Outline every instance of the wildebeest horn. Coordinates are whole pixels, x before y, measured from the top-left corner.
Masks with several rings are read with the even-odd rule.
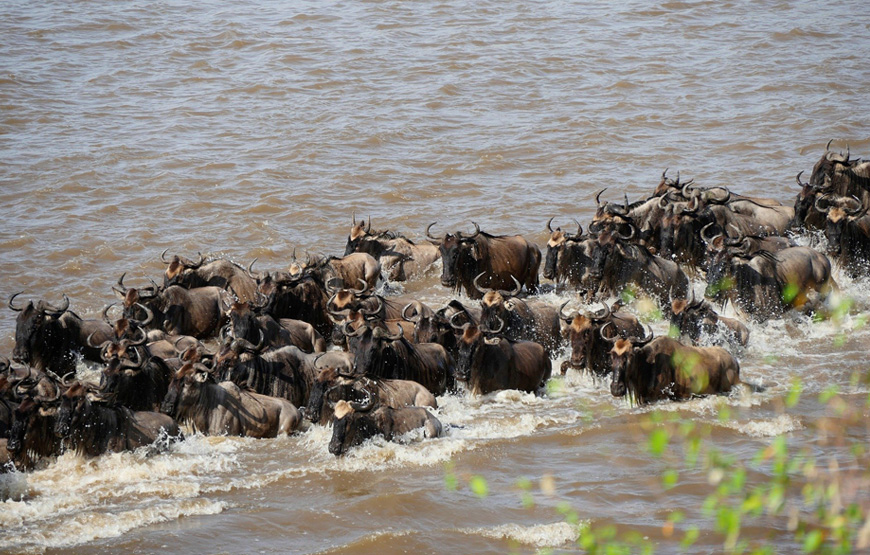
[[[71,387],[72,383],[76,381],[76,375],[75,371],[71,371],[64,375],[61,379],[61,384],[65,387]]]
[[[92,343],[92,339],[95,334],[99,332],[95,331],[88,335],[86,339],[86,343],[89,347],[94,348],[98,348],[103,349],[109,345],[113,341],[109,340],[104,342],[99,346]]]
[[[481,288],[478,283],[479,278],[483,276],[486,272],[481,272],[475,277],[473,281],[473,285],[480,293],[485,294],[490,292],[494,290],[493,289],[485,288]]]
[[[597,320],[602,320],[609,319],[612,313],[610,307],[606,303],[602,302],[603,310],[598,314],[592,316]]]
[[[713,236],[708,236],[707,231],[708,228],[714,225],[715,222],[710,222],[701,228],[700,232],[700,236],[702,240],[709,244],[717,237],[723,235],[720,233]]]
[[[52,305],[46,303],[46,307],[50,310],[46,311],[46,312],[56,317],[66,312],[70,304],[70,300],[64,292],[63,297],[64,301],[63,306],[59,308]]]
[[[636,338],[634,337],[630,338],[633,346],[641,347],[652,341],[653,337],[653,333],[651,327],[646,337],[642,338]]]
[[[422,304],[418,301],[414,301],[405,305],[401,313],[403,319],[412,322],[417,323],[421,318],[421,310]],[[415,310],[416,315],[409,317],[407,314],[408,309],[413,306]]]
[[[238,338],[234,340],[237,345],[246,350],[254,353],[258,353],[263,347],[265,342],[265,338],[262,329],[259,329],[259,339],[257,345],[254,345],[248,341],[242,338]]]
[[[457,312],[450,316],[449,322],[452,327],[457,330],[464,330],[468,328],[471,324],[471,322],[467,322],[461,325],[457,325],[455,321],[456,317],[465,314],[462,312]]]
[[[165,256],[168,251],[168,248],[166,248],[161,254],[160,256],[163,263],[165,264],[169,264],[172,262],[166,260]]]
[[[698,195],[694,195],[691,199],[686,205],[681,208],[681,213],[695,213],[698,211],[700,203],[700,199]]]
[[[369,214],[368,219],[368,221],[367,226],[364,231],[367,234],[369,234],[371,229],[371,218]]]
[[[551,224],[555,216],[552,216],[548,221],[546,227],[549,232],[552,233],[554,232],[551,226]]]
[[[614,343],[618,337],[618,333],[615,333],[613,338],[608,337],[604,334],[604,330],[609,326],[613,325],[613,321],[608,321],[600,328],[599,333],[602,339],[610,343]]]
[[[576,237],[579,239],[582,235],[583,234],[583,230],[581,224],[575,219],[572,220],[577,224],[577,233]]]
[[[108,325],[113,326],[113,324],[110,320],[108,316],[108,310],[117,303],[112,303],[108,305],[102,310],[101,315],[103,319]]]
[[[426,231],[426,236],[430,239],[437,241],[441,241],[442,239],[443,238],[438,238],[431,235],[430,231],[432,226],[436,225],[437,222],[433,222],[427,226]]]
[[[499,324],[500,324],[498,328],[497,329],[493,329],[486,327],[485,331],[495,334],[501,333],[505,326],[505,322],[499,317],[498,316],[494,316],[496,320],[498,320]]]
[[[607,190],[607,188],[605,188],[601,190],[594,196],[597,206],[601,207],[600,196],[603,192]]]
[[[120,289],[117,289],[114,285],[111,289],[120,295],[123,298],[126,293],[128,289],[123,283],[123,280],[126,275],[125,271],[120,277],[117,284]]]
[[[346,320],[341,326],[341,330],[344,335],[348,337],[355,337],[360,335],[364,333],[367,329],[365,325],[361,325],[355,330],[350,329],[352,322]]]
[[[814,204],[815,209],[820,212],[827,214],[831,207],[830,203],[828,200],[828,195],[820,195],[816,200]]]
[[[480,228],[478,224],[476,222],[472,221],[472,225],[473,224],[475,228],[475,232],[471,235],[467,236],[463,235],[461,232],[457,232],[457,236],[461,239],[472,239],[478,236],[480,232]]]
[[[312,363],[315,369],[320,370],[324,369],[318,365],[318,361],[319,361],[321,357],[322,357],[326,354],[325,352],[317,355]]]
[[[134,304],[145,312],[146,316],[144,321],[140,321],[132,319],[129,320],[142,328],[150,324],[153,320],[154,316],[153,311],[146,306],[138,302]]]
[[[377,301],[377,305],[374,309],[368,310],[363,307],[359,307],[358,311],[365,316],[376,316],[382,312],[383,306],[383,301],[380,296],[374,296],[373,298]]]
[[[829,152],[830,148],[829,148],[831,143],[833,142],[833,139],[830,139],[826,145],[826,153]]]
[[[692,196],[692,192],[691,181],[685,183],[682,187],[681,192],[684,198],[688,199]],[[679,184],[679,175],[678,173],[677,184]]]
[[[515,284],[515,288],[509,291],[507,290],[498,290],[504,296],[515,296],[520,293],[521,289],[522,289],[522,285],[515,276],[511,274],[511,278]]]
[[[635,237],[637,231],[636,227],[633,223],[629,223],[630,234],[626,235],[621,234],[617,229],[616,232],[617,236],[625,241],[629,241]]]
[[[658,203],[658,208],[663,209],[667,208],[668,204],[670,201],[670,190],[669,192],[664,194],[660,197]]]
[[[359,297],[363,295],[367,292],[369,286],[367,282],[361,278],[358,278],[358,281],[363,284],[361,289],[349,289],[353,293],[355,297]]]
[[[391,341],[395,341],[400,339],[404,337],[404,328],[400,325],[398,325],[399,331],[397,334],[389,335],[388,329],[384,327],[377,327],[373,329],[373,337],[378,338],[382,338]]]
[[[844,208],[847,214],[854,219],[861,217],[867,210],[864,206],[861,200],[854,195],[849,198],[857,203],[857,208],[853,209]]]
[[[666,180],[666,174],[669,168],[666,168],[662,173],[661,178],[663,181]]]
[[[344,283],[341,277],[332,277],[326,281],[325,286],[328,293],[334,295],[340,290],[344,287]],[[340,285],[337,286],[332,283],[337,281]]]
[[[567,323],[571,323],[575,317],[580,313],[576,310],[569,315],[564,314],[564,309],[571,301],[566,301],[560,306],[559,311],[559,317]]]
[[[362,402],[356,402],[352,401],[348,403],[355,411],[364,412],[371,410],[375,403],[375,399],[373,395],[366,390],[362,390],[366,393],[366,400]]]
[[[11,296],[8,301],[8,307],[12,310],[18,312],[22,311],[24,309],[22,308],[18,308],[13,305],[13,302],[14,298],[23,293],[23,291],[16,293]]]

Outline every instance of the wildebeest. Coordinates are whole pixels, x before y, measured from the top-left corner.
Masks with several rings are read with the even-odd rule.
[[[378,378],[412,380],[418,382],[435,395],[441,395],[452,385],[453,359],[442,345],[431,343],[412,344],[406,339],[402,327],[397,334],[391,334],[380,322],[366,322],[368,324],[351,333],[359,339],[353,352],[354,358],[353,370],[356,374],[373,376]]]
[[[591,242],[595,240],[583,234],[582,227],[578,224],[577,233],[572,235],[558,227],[555,231],[551,227],[552,217],[546,226],[550,234],[547,245],[543,275],[547,279],[551,279],[558,284],[565,282],[574,287],[585,288],[589,286],[589,270],[592,264],[591,251]]]
[[[173,371],[162,358],[150,355],[144,347],[145,338],[137,341],[126,339],[105,341],[101,347],[103,360],[108,364],[101,373],[100,388],[100,395],[110,400],[113,404],[126,407],[134,411],[156,411],[166,393]]]
[[[749,330],[743,323],[738,320],[719,315],[710,304],[702,298],[698,300],[692,299],[676,299],[672,301],[671,318],[671,326],[682,336],[686,336],[696,345],[700,343],[703,338],[708,338],[714,342],[718,342],[724,339],[727,343],[737,346],[746,346],[749,338]]]
[[[178,422],[191,426],[194,430],[207,435],[220,435],[243,436],[259,438],[275,437],[279,434],[290,434],[299,426],[300,418],[296,407],[287,400],[259,394],[240,389],[236,384],[227,381],[216,383],[210,370],[202,365],[187,363],[177,373],[161,406],[161,411],[175,418]]]
[[[50,379],[43,373],[34,378],[23,381],[16,385],[16,394],[21,401],[14,411],[13,421],[6,447],[16,468],[20,470],[28,470],[33,468],[42,460],[59,455],[61,451],[61,442],[54,432],[54,427],[59,400],[63,389],[58,381]]]
[[[472,394],[480,395],[504,389],[516,389],[528,392],[534,392],[541,388],[550,377],[551,371],[551,362],[543,346],[538,343],[527,341],[514,342],[503,338],[486,338],[483,331],[475,325],[467,323],[462,325],[463,334],[459,341],[458,355],[455,376],[458,381],[464,381]]]
[[[31,301],[22,307],[16,307],[12,302],[21,293],[15,293],[9,298],[8,305],[10,309],[19,313],[16,319],[15,344],[13,355],[14,360],[40,370],[50,369],[62,374],[75,370],[76,353],[81,353],[84,358],[95,361],[100,361],[99,349],[90,348],[86,339],[92,335],[99,341],[106,341],[112,334],[111,326],[102,320],[92,319],[84,320],[68,309],[70,304],[69,298],[65,294],[63,304],[58,308],[41,299],[35,304]]]
[[[333,324],[330,318],[327,308],[328,295],[323,281],[312,272],[303,271],[293,275],[284,273],[268,274],[258,281],[259,291],[268,298],[263,308],[263,313],[268,314],[277,319],[289,318],[303,321],[312,325],[319,334],[324,337],[329,337],[332,331]]]
[[[635,404],[645,404],[665,399],[684,400],[693,396],[729,392],[734,385],[740,383],[738,362],[727,351],[719,347],[695,347],[687,346],[669,337],[655,337],[651,333],[643,339],[631,338],[619,338],[615,340],[611,351],[613,368],[611,384],[611,394],[616,397],[628,396]]]
[[[214,360],[214,371],[217,381],[231,381],[245,388],[258,393],[286,399],[298,407],[306,405],[317,374],[313,362],[318,355],[305,353],[294,346],[286,346],[279,349],[265,350],[262,341],[255,345],[243,339],[228,339],[222,345]]]
[[[566,315],[563,311],[567,302],[560,307],[559,314],[565,325],[562,332],[567,336],[571,349],[571,356],[561,364],[561,372],[564,376],[570,367],[582,371],[587,369],[596,375],[602,376],[608,374],[612,370],[610,353],[611,345],[607,338],[639,336],[645,332],[635,315],[619,309],[619,303],[614,303],[614,309],[602,302],[603,309],[596,314],[581,314],[578,310]]]
[[[672,289],[675,296],[686,296],[688,292],[689,282],[685,274],[675,262],[653,255],[645,247],[631,242],[635,233],[636,227],[631,225],[632,233],[624,236],[607,230],[598,236],[597,244],[593,253],[594,262],[591,274],[599,283],[598,288],[599,295],[619,295],[625,286],[630,284],[655,297],[664,311],[670,309],[670,296]]]
[[[805,308],[815,309],[837,287],[831,275],[831,263],[825,255],[808,247],[791,247],[775,252],[759,251],[753,255],[746,255],[737,248],[730,247],[721,250],[711,262],[707,277],[706,296],[712,300],[728,300],[750,317],[759,321],[781,316],[789,308]],[[676,294],[673,296],[685,298],[686,294]]]
[[[57,436],[64,439],[64,447],[90,457],[98,456],[108,452],[119,452],[133,450],[153,443],[164,438],[169,441],[183,439],[177,423],[169,416],[155,412],[143,411],[134,412],[123,406],[109,406],[90,400],[88,389],[79,382],[73,382],[61,396],[53,431]]]
[[[229,302],[229,292],[219,287],[211,286],[188,289],[177,285],[161,288],[155,285],[139,289],[126,287],[123,283],[124,274],[113,289],[123,302],[123,317],[135,320],[141,311],[140,306],[144,306],[154,314],[149,328],[157,328],[171,334],[192,336],[199,339],[213,337],[226,322],[225,308]]]
[[[800,179],[802,172],[797,175],[797,182],[801,189],[796,198],[794,209],[795,213],[793,225],[799,229],[825,229],[825,216],[816,208],[816,202],[822,195],[831,195],[841,197],[857,197],[863,206],[870,206],[870,162],[863,162],[859,159],[851,160],[848,148],[845,155],[830,150],[831,141],[829,141],[821,158],[814,166],[809,181],[803,184]]]
[[[816,200],[816,209],[825,216],[825,235],[828,242],[828,249],[839,261],[850,276],[855,277],[866,275],[870,259],[870,218],[867,214],[868,208],[856,197],[831,197],[824,195]]]
[[[481,316],[479,322],[494,333],[513,341],[525,340],[538,342],[550,352],[554,352],[561,344],[561,339],[558,309],[544,301],[533,299],[528,300],[518,297],[521,287],[518,281],[514,290],[496,290],[480,287],[477,283],[483,274],[475,277],[473,285],[483,296],[481,300]]]
[[[374,257],[367,253],[361,252],[349,253],[343,257],[322,257],[310,259],[301,271],[314,272],[318,274],[322,282],[327,283],[332,277],[340,280],[346,285],[356,284],[361,281],[370,289],[374,289],[381,274],[381,263]]]
[[[172,285],[177,285],[187,289],[191,289],[212,286],[233,292],[240,302],[251,302],[257,300],[257,285],[255,279],[249,274],[254,263],[252,261],[247,271],[242,267],[228,260],[217,259],[204,264],[205,259],[200,254],[200,260],[196,262],[175,255],[169,261],[165,257],[167,250],[164,250],[160,257],[167,266],[164,275],[163,287],[167,288]]]
[[[416,277],[422,275],[440,256],[439,250],[436,246],[426,243],[417,244],[401,234],[387,231],[372,232],[370,219],[367,227],[364,221],[357,222],[354,217],[352,226],[346,245],[345,256],[355,252],[368,253],[379,260],[383,269],[390,281],[404,281],[410,277]]]
[[[515,279],[531,293],[536,292],[538,284],[538,271],[541,260],[541,253],[539,248],[521,236],[494,236],[480,231],[480,227],[473,222],[476,232],[467,236],[459,232],[455,234],[448,233],[439,239],[429,234],[434,222],[427,227],[426,234],[430,239],[439,244],[442,261],[441,285],[460,291],[464,289],[469,298],[479,299],[482,295],[473,285],[474,278],[483,271],[489,280],[484,286],[494,289],[508,289],[513,287]]]
[[[290,345],[294,345],[306,352],[325,352],[327,343],[311,324],[300,320],[288,319],[275,320],[272,316],[262,313],[262,307],[252,307],[250,303],[244,302],[235,302],[229,307],[228,314],[229,318],[228,331],[231,337],[244,339],[252,343],[259,341],[261,333],[266,348],[278,348]]]
[[[395,408],[406,406],[428,406],[437,409],[437,403],[434,395],[422,385],[414,381],[385,379],[348,373],[329,366],[324,367],[318,361],[317,365],[321,368],[316,380],[305,411],[305,416],[315,423],[326,424],[332,419],[332,408],[339,400],[361,402],[370,396],[378,403]]]
[[[443,436],[443,427],[439,420],[423,407],[411,407],[393,408],[382,404],[373,410],[374,401],[365,404],[352,403],[342,400],[337,403],[334,411],[333,434],[329,444],[329,452],[337,456],[345,454],[349,448],[358,445],[371,438],[380,435],[389,441],[393,441],[410,432],[422,428],[425,437],[429,438]]]

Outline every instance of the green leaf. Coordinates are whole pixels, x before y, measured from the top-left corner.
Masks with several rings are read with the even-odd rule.
[[[698,527],[690,527],[686,532],[682,541],[681,540],[681,545],[683,548],[687,548],[692,545],[697,541],[700,536],[700,532]]]
[[[650,435],[648,447],[651,454],[659,458],[663,453],[669,442],[669,435],[666,429],[660,427],[655,429],[654,429]]]
[[[677,483],[679,478],[679,473],[675,470],[671,469],[666,471],[662,474],[662,484],[665,489],[670,489],[674,487]]]
[[[479,475],[475,475],[471,477],[469,485],[473,493],[479,497],[484,498],[488,496],[488,485],[486,479]]]
[[[839,389],[836,384],[832,384],[820,393],[819,398],[819,402],[825,404],[833,398],[838,395]]]
[[[789,392],[786,397],[785,403],[787,407],[791,408],[795,406],[798,402],[800,398],[803,387],[800,378],[795,378],[792,382]]]
[[[782,290],[782,299],[785,304],[791,304],[796,298],[800,291],[800,286],[796,283],[792,282],[785,285]]]
[[[823,540],[823,536],[821,530],[813,530],[808,533],[804,539],[803,550],[807,553],[811,553],[817,551],[821,545]]]

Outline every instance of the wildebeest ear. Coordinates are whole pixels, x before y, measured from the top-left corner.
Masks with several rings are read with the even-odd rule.
[[[208,376],[207,372],[197,371],[194,376],[195,381],[202,383],[206,382],[208,380]]]

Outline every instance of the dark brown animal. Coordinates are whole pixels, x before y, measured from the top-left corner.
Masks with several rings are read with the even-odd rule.
[[[358,445],[371,438],[380,435],[389,441],[394,441],[415,430],[422,428],[425,437],[430,438],[443,436],[443,427],[439,420],[423,407],[412,407],[392,408],[383,404],[372,410],[374,403],[363,404],[351,403],[342,400],[336,404],[333,426],[333,433],[329,446],[329,452],[337,456],[343,455],[352,447]]]

